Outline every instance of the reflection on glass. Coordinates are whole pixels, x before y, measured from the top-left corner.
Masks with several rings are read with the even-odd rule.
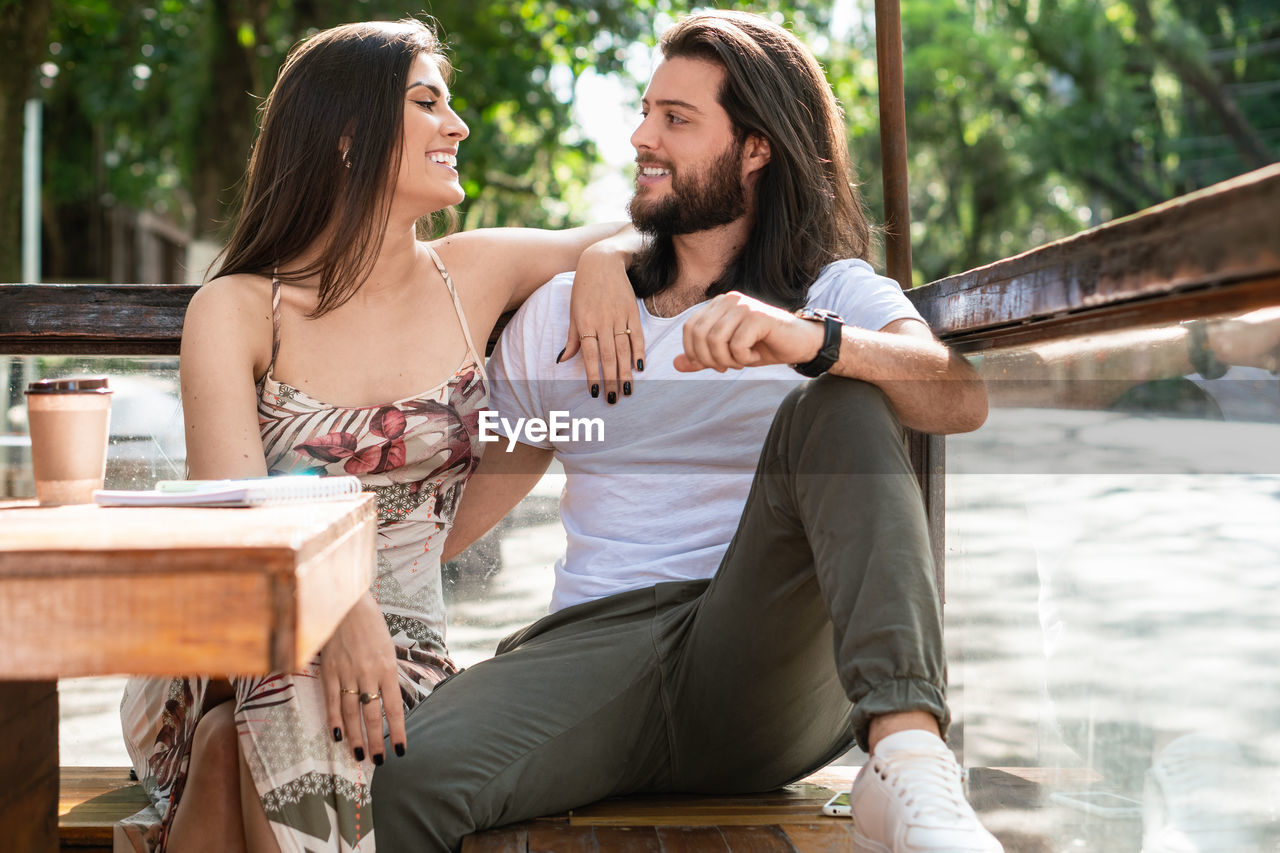
[[[1280,848],[1280,635],[1280,306],[1237,315],[987,352],[974,360],[989,385],[993,411],[983,430],[947,440],[947,613],[955,706],[963,721],[964,760],[972,768],[973,797],[1011,851],[1273,851]]]
[[[490,532],[443,568],[446,601],[449,622],[448,643],[452,658],[461,666],[470,666],[492,656],[500,639],[546,615],[554,578],[551,567],[565,549],[565,538],[557,504],[566,479],[561,465],[555,461],[532,491]]]
[[[29,382],[43,378],[106,374],[113,389],[106,477],[107,488],[148,489],[159,479],[182,479],[185,475],[185,447],[176,358],[5,357],[7,389],[0,417],[0,498],[29,498],[35,496],[23,391]]]

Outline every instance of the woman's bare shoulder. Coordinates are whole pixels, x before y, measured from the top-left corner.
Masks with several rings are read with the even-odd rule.
[[[193,354],[208,347],[226,357],[238,350],[256,365],[270,356],[273,320],[271,278],[247,273],[217,277],[204,284],[196,291],[187,309],[183,333],[183,352]]]
[[[437,253],[446,267],[461,267],[482,264],[485,257],[495,251],[501,250],[501,241],[493,239],[492,229],[477,229],[479,230],[455,232],[426,242],[427,246]]]
[[[272,311],[271,277],[252,274],[233,274],[212,279],[201,286],[193,296],[188,308],[188,319],[194,313],[196,317],[208,320],[242,321],[260,316],[270,323]]]

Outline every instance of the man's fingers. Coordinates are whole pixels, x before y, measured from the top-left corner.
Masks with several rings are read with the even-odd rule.
[[[711,364],[721,370],[743,366],[734,359],[731,345],[734,338],[742,334],[742,316],[726,311],[706,332],[706,348],[712,359]]]
[[[724,371],[724,360],[717,355],[716,349],[719,345],[723,353],[728,354],[723,341],[718,344],[713,340],[713,331],[721,322],[730,306],[728,302],[718,299],[713,301],[687,322],[684,328],[684,345],[685,353],[693,361],[707,368]]]
[[[694,372],[705,369],[704,365],[691,359],[686,354],[682,353],[677,355],[673,361],[673,365],[679,372]]]
[[[758,315],[752,315],[740,324],[731,338],[728,347],[731,359],[737,367],[747,367],[756,365],[762,360],[758,347],[759,343],[766,338],[772,325],[772,320]]]
[[[708,364],[705,350],[704,332],[702,328],[707,314],[707,308],[696,314],[685,323],[682,334],[684,354],[689,360],[704,365]]]

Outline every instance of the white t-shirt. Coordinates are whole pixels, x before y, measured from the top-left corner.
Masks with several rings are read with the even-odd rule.
[[[574,604],[661,582],[708,578],[714,574],[737,526],[763,444],[778,404],[803,378],[786,364],[725,372],[678,373],[671,362],[683,350],[682,327],[698,305],[672,318],[655,317],[639,302],[646,352],[644,372],[636,374],[632,394],[609,406],[602,387],[600,398],[590,398],[580,358],[554,363],[566,338],[573,273],[559,275],[532,295],[508,324],[488,366],[493,388],[491,408],[513,425],[517,418],[538,418],[552,424],[553,412],[568,437],[575,419],[599,419],[595,426],[579,420],[577,440],[538,439],[519,429],[514,437],[527,444],[554,450],[568,477],[559,507],[567,535],[567,553],[557,561],[551,612]],[[827,266],[809,290],[808,306],[835,310],[849,324],[876,331],[897,319],[922,319],[895,281],[878,275],[862,260],[844,260]],[[504,452],[506,439],[487,447],[485,453]]]

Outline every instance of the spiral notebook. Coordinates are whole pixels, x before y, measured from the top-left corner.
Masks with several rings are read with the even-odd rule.
[[[281,476],[243,479],[160,481],[152,490],[95,490],[94,501],[102,506],[243,507],[249,507],[332,499],[355,495],[361,492],[361,481],[355,476],[322,477],[307,475]]]

